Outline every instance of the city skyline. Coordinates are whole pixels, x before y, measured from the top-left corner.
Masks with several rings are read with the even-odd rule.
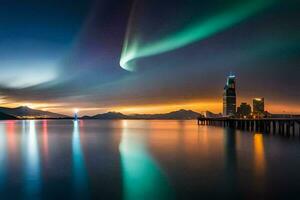
[[[267,114],[295,114],[293,113],[270,113],[265,109],[266,105],[265,104],[265,97],[255,97],[251,99],[252,103],[252,106],[247,103],[250,100],[246,100],[246,102],[241,101],[238,101],[239,98],[236,94],[236,76],[231,72],[229,76],[227,76],[223,94],[223,112],[211,113],[211,110],[198,111],[196,112],[202,113],[209,112],[214,115],[218,116],[233,117],[247,118],[251,117],[259,117],[257,118],[263,117]],[[152,107],[147,108],[152,110],[149,112],[140,113],[134,112],[130,112],[131,108],[127,108],[128,113],[125,109],[125,114],[165,114],[163,113],[158,113],[156,109],[153,113]],[[186,110],[180,106],[182,105],[173,106],[169,104],[169,108],[174,110],[169,110],[165,111],[165,113],[182,110]],[[78,108],[73,108],[71,112],[74,116],[76,120],[79,113],[80,109]],[[35,108],[28,105],[18,106],[18,108],[24,107],[24,109],[31,108]],[[112,112],[119,112],[117,111],[107,111],[107,113]],[[194,104],[185,105],[185,106],[190,106]],[[42,109],[42,111],[47,111],[46,109]],[[240,102],[240,106],[238,103],[236,102]],[[100,112],[95,114],[101,114]],[[244,116],[243,113],[247,113]],[[88,114],[85,115],[88,116]],[[198,105],[193,105],[196,106]]]
[[[0,0],[0,199],[94,199],[127,200],[217,199],[299,199],[300,171],[300,78],[300,1],[289,0],[106,0]]]
[[[0,78],[0,106],[9,107],[27,106],[38,109],[72,115],[74,108],[79,108],[79,115],[90,115],[112,111],[127,113],[162,113],[182,109],[189,109],[199,112],[208,110],[217,113],[222,113],[222,88],[224,84],[224,77],[232,71],[237,77],[237,105],[243,102],[251,104],[254,97],[266,97],[266,110],[272,113],[283,113],[300,114],[300,95],[298,74],[299,70],[299,47],[300,42],[298,24],[300,5],[293,1],[268,0],[263,2],[255,0],[223,2],[218,0],[210,2],[191,1],[187,4],[182,2],[164,1],[113,1],[106,0],[98,1],[90,0],[86,1],[80,0],[73,4],[66,0],[54,1],[5,2],[0,9],[1,23],[0,67],[2,71]],[[155,13],[160,13],[158,17]]]

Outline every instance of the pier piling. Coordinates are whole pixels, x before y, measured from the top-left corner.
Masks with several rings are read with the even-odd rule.
[[[209,118],[199,117],[197,123],[199,125],[220,126],[241,129],[241,130],[254,131],[258,131],[264,133],[270,133],[290,136],[292,134],[293,136],[296,135],[300,136],[300,119],[298,118],[273,118],[251,119],[229,118]],[[296,134],[297,130],[297,126],[298,128],[298,134]]]

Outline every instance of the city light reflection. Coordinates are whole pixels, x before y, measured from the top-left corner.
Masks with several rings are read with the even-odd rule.
[[[265,168],[266,166],[264,146],[263,139],[263,135],[258,133],[257,133],[255,134],[254,135],[254,159],[255,171],[257,176],[262,177],[264,174]]]
[[[237,162],[238,164],[237,149],[236,150],[237,146],[236,130],[228,128],[224,128],[224,142],[225,164],[225,173],[226,177],[225,182],[226,180],[226,184],[225,186],[227,191],[235,191],[238,186],[238,179],[237,181],[238,176],[237,173],[238,169]]]
[[[8,142],[9,151],[10,157],[11,159],[15,159],[17,155],[17,139],[15,131],[15,121],[11,120],[10,120],[6,122],[6,130]]]
[[[25,187],[26,191],[30,196],[39,193],[41,181],[40,168],[40,166],[39,149],[35,123],[34,119],[26,122],[26,126],[29,122],[29,130],[26,135],[26,140],[25,147],[23,151],[24,156],[25,160]]]
[[[47,161],[49,151],[48,148],[49,150],[48,145],[48,122],[47,120],[43,120],[42,124],[43,130],[43,154],[45,157]]]
[[[7,146],[6,142],[7,138],[6,137],[6,133],[5,128],[6,130],[6,124],[1,122],[0,123],[0,189],[2,189],[5,183],[6,179],[7,163],[6,164],[7,154]]]
[[[84,155],[82,151],[80,135],[80,129],[79,124],[77,120],[75,121],[74,119],[73,123],[73,127],[72,144],[72,149],[73,165],[73,169],[74,183],[76,190],[75,190],[77,195],[81,195],[86,197],[87,185],[87,175],[84,157]]]
[[[126,200],[153,199],[170,199],[173,194],[170,186],[165,177],[163,173],[157,164],[148,151],[145,142],[143,135],[134,132],[134,129],[129,128],[131,122],[124,120],[122,123],[122,131],[121,142],[119,148],[121,157],[121,161],[123,176],[123,198]]]

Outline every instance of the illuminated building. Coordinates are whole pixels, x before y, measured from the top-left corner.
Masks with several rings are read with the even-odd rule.
[[[237,116],[241,118],[246,118],[250,117],[251,113],[251,106],[249,104],[245,103],[241,103],[241,104],[237,109]]]
[[[235,78],[237,78],[233,75],[229,75],[227,78],[227,80],[226,84],[224,88],[223,101],[223,115],[226,116],[235,116],[236,112],[236,87]]]
[[[256,117],[263,117],[265,112],[264,105],[264,98],[254,98],[253,101],[253,115]]]

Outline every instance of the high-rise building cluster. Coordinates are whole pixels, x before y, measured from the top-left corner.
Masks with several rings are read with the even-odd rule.
[[[236,108],[236,77],[232,74],[227,77],[227,79],[226,84],[224,88],[223,101],[223,116],[228,117],[249,118],[262,118],[266,116],[266,113],[264,103],[264,98],[254,98],[253,101],[253,110],[252,112],[251,105],[244,102],[242,102],[240,106]]]

